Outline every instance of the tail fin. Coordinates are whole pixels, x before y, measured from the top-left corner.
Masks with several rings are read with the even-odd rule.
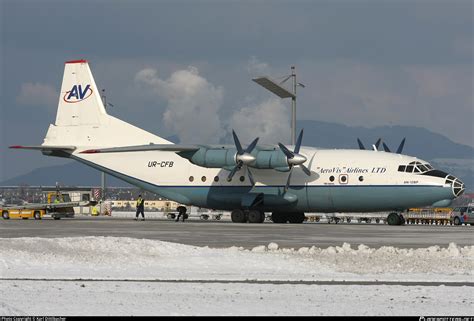
[[[106,112],[101,99],[100,92],[96,85],[87,61],[85,60],[66,61],[57,114],[55,125],[60,126],[89,125],[99,125],[107,113]]]
[[[66,62],[55,124],[50,126],[42,145],[53,146],[95,146],[110,147],[146,144],[169,144],[170,142],[139,128],[127,123],[107,114],[102,101],[99,90],[94,80],[87,60],[75,60]]]

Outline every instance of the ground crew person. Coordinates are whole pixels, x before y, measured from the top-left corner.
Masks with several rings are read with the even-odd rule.
[[[136,207],[136,216],[135,220],[138,220],[139,214],[141,213],[143,222],[145,220],[144,213],[144,200],[140,194],[138,197]]]
[[[187,215],[186,214],[186,207],[182,206],[179,206],[177,209],[179,213],[178,217],[176,218],[176,222],[178,222],[180,217],[182,216],[182,221],[184,222]]]

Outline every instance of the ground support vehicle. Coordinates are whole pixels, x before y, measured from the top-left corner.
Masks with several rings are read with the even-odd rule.
[[[407,212],[403,214],[405,218],[407,224],[426,224],[443,225],[447,225],[452,224],[450,219],[450,215],[451,209],[449,208],[411,208]]]
[[[54,219],[69,218],[73,218],[75,214],[73,208],[75,206],[81,206],[76,202],[67,202],[69,203],[47,204],[29,204],[17,206],[6,206],[1,209],[2,217],[4,219],[17,218],[26,219],[33,218],[38,220],[44,218],[49,217]]]
[[[449,218],[450,224],[459,225],[464,224],[468,224],[473,225],[474,223],[474,203],[471,203],[467,205],[469,206],[463,206],[454,208],[449,214]]]
[[[17,218],[26,219],[33,218],[37,220],[47,217],[55,219],[68,218],[73,218],[75,214],[74,207],[81,206],[86,206],[89,202],[84,201],[82,202],[70,202],[69,194],[60,194],[57,192],[51,192],[47,194],[47,203],[28,203],[23,205],[3,206],[1,209],[1,214],[3,219]]]

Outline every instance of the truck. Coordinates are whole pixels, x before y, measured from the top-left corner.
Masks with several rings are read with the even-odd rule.
[[[37,220],[48,217],[58,220],[62,218],[74,218],[74,206],[86,206],[88,202],[71,202],[68,194],[61,194],[57,192],[49,192],[47,195],[47,203],[29,203],[21,205],[5,205],[0,208],[1,214],[3,219],[17,218],[26,219],[33,218]]]

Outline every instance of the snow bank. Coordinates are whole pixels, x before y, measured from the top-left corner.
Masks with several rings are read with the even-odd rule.
[[[474,267],[474,246],[460,247],[453,243],[446,248],[436,246],[414,249],[400,249],[392,247],[383,247],[376,249],[361,245],[352,248],[350,244],[328,248],[308,247],[297,249],[280,248],[276,243],[256,247],[250,250],[237,247],[222,249],[199,247],[153,240],[111,237],[73,237],[69,238],[0,238],[0,278],[81,278],[187,280],[301,280],[309,281],[322,280],[355,281],[359,280],[414,281],[473,281]]]

